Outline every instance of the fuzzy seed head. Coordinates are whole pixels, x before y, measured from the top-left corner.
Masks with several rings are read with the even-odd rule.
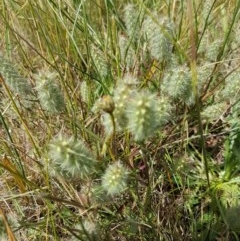
[[[208,65],[208,63],[207,61],[205,66],[198,67],[197,71],[198,77],[198,86],[199,94],[201,94],[201,92],[205,84],[209,82],[208,81],[211,76],[213,70],[213,66],[215,65]],[[210,85],[211,87],[211,82]]]
[[[212,5],[213,7],[214,1],[212,0],[206,0],[208,1],[204,1],[202,13],[202,16],[205,21],[208,19],[208,23],[209,22],[211,21],[213,17],[210,11],[211,11]]]
[[[88,104],[89,102],[89,89],[86,81],[82,81],[80,85],[80,89],[81,97],[84,102]]]
[[[144,20],[143,25],[143,32],[145,36],[148,43],[148,46],[151,56],[156,59],[160,61],[168,60],[171,58],[172,44],[170,38],[173,34],[173,29],[174,29],[173,25],[169,19],[163,18],[159,18],[156,14],[154,18],[153,19],[150,15]]]
[[[115,103],[115,107],[114,116],[119,127],[123,128],[127,126],[128,120],[126,113],[126,107],[128,106],[129,102],[134,96],[135,90],[138,83],[138,82],[137,78],[131,75],[127,75],[122,79],[118,80],[117,85],[114,91],[114,96],[113,98]]]
[[[127,4],[124,9],[124,20],[126,27],[126,31],[129,38],[134,40],[134,41],[139,39],[140,28],[140,24],[142,20],[142,18],[141,9],[139,9],[133,4]]]
[[[1,56],[0,57],[0,71],[6,83],[9,87],[11,91],[18,94],[23,97],[27,97],[26,96],[31,94],[32,93],[32,89],[30,85],[26,79],[18,73],[13,64]]]
[[[154,96],[151,94],[145,91],[146,92],[135,93],[134,99],[133,97],[127,107],[127,109],[128,125],[129,129],[133,134],[135,138],[136,141],[142,141],[149,137],[149,136],[153,134],[157,127],[158,126],[157,103]]]
[[[206,53],[206,57],[208,61],[216,61],[219,50],[220,49],[222,45],[222,41],[220,39],[216,39],[216,40],[211,43],[212,44],[207,45],[208,47]]]
[[[191,104],[191,99],[193,102],[194,101],[194,97],[193,100],[192,99],[192,95],[193,93],[192,88],[191,73],[189,69],[185,66],[178,66],[180,67],[174,69],[170,69],[166,75],[164,77],[161,87],[162,92],[166,95],[170,97],[170,98],[183,100],[186,104]]]
[[[119,194],[126,189],[127,185],[128,170],[127,172],[127,170],[119,161],[109,165],[106,170],[103,176],[102,177],[102,185],[103,189],[108,193],[106,194],[113,196]]]
[[[227,76],[227,77],[225,80],[225,84],[224,88],[221,92],[222,97],[226,100],[231,101],[229,102],[234,103],[240,96],[240,77],[239,79],[240,72],[238,71],[236,71]]]
[[[206,31],[202,37],[201,40],[198,50],[198,53],[202,55],[204,55],[206,61],[210,62],[216,61],[217,57],[217,56],[222,45],[222,41],[221,36],[219,38],[217,32],[215,37],[214,35],[214,42],[212,39],[212,35],[211,31]]]
[[[36,88],[39,100],[41,105],[43,109],[51,114],[53,114],[58,113],[64,110],[65,106],[64,98],[62,94],[61,90],[55,81],[56,77],[57,77],[56,73],[52,73],[47,71],[48,72],[42,73],[38,74],[40,75],[35,75],[37,81],[36,82]]]
[[[134,49],[129,39],[123,35],[119,35],[119,47],[120,51],[121,63],[125,66],[126,64],[126,67],[128,70],[134,67],[134,66],[136,59],[136,54]]]
[[[224,112],[227,108],[227,104],[224,102],[221,102],[214,104],[206,107],[202,112],[201,114],[203,118],[209,121],[212,121],[218,119],[222,116]]]
[[[90,152],[81,140],[74,140],[73,138],[59,137],[52,141],[49,147],[49,155],[52,161],[51,163],[54,170],[65,177],[72,177],[70,178],[76,177],[85,178],[92,174],[94,170],[96,162]]]
[[[104,54],[101,50],[94,46],[92,46],[91,51],[93,61],[98,73],[100,74],[101,78],[106,78],[109,73],[109,67],[106,58]]]
[[[171,106],[170,100],[166,97],[162,96],[161,98],[156,99],[157,104],[156,105],[156,109],[157,121],[158,122],[157,125],[158,127],[162,127],[167,124],[170,119],[173,118],[173,109],[174,111],[172,104]]]
[[[131,91],[128,86],[123,85],[117,87],[114,92],[115,109],[114,114],[115,118],[120,127],[122,127],[122,128],[126,126],[128,121],[127,122],[126,111],[126,103],[131,92]]]
[[[206,49],[206,48],[208,45],[208,34],[204,34],[201,39],[201,40],[198,50],[198,54],[202,54],[205,53]]]

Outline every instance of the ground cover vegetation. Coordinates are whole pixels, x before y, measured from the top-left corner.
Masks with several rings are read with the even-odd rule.
[[[240,126],[239,122],[240,78],[239,64],[240,26],[240,1],[209,0],[205,1],[177,0],[134,0],[130,1],[94,0],[34,0],[0,0],[0,127],[0,240],[72,240],[140,241],[155,240],[240,240],[240,224],[238,220],[240,212]]]

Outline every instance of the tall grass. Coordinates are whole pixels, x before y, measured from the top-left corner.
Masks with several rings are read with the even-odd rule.
[[[91,1],[74,0],[26,1],[0,0],[0,28],[2,35],[0,42],[0,64],[1,96],[0,119],[1,125],[0,152],[1,156],[0,167],[0,240],[148,240],[240,240],[240,227],[238,221],[240,187],[239,116],[240,83],[239,76],[239,1],[182,1]]]

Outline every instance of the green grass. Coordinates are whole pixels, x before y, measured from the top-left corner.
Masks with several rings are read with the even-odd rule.
[[[239,20],[240,1],[199,1],[152,1],[116,1],[48,0],[24,1],[0,0],[0,30],[2,34],[0,41],[0,95],[1,99],[0,114],[0,240],[91,240],[132,240],[137,241],[160,240],[240,240],[240,226],[238,222],[240,186],[240,138],[239,111],[240,107],[239,34]]]

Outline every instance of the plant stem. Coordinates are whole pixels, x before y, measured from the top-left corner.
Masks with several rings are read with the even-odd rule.
[[[209,169],[208,167],[207,156],[205,141],[204,133],[203,132],[203,128],[200,110],[200,101],[198,91],[198,86],[197,69],[196,65],[197,53],[196,40],[193,22],[193,10],[192,1],[188,0],[188,10],[190,27],[190,37],[191,51],[190,62],[192,74],[192,84],[195,97],[197,117],[199,126],[199,130],[201,145],[206,175],[208,187],[210,188]]]

